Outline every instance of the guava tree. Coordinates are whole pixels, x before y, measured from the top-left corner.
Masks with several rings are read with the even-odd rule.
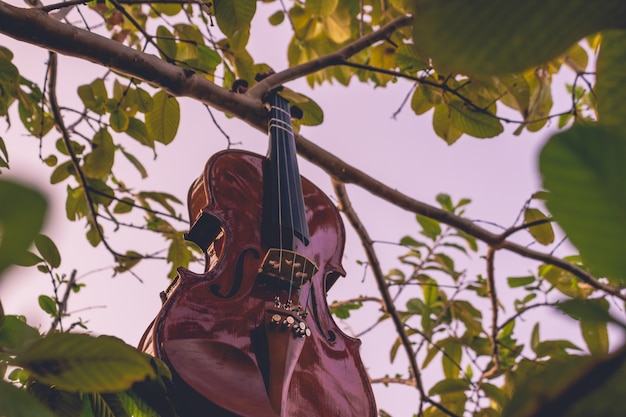
[[[326,172],[332,181],[338,206],[361,240],[367,272],[375,278],[378,292],[332,303],[333,314],[350,322],[361,307],[372,303],[380,307],[372,325],[390,325],[397,335],[388,344],[391,363],[402,355],[409,367],[396,375],[369,375],[373,384],[410,387],[414,395],[402,398],[418,416],[484,416],[623,415],[626,410],[619,399],[624,392],[626,347],[609,346],[610,339],[620,341],[626,268],[626,187],[626,123],[621,105],[626,97],[626,5],[620,0],[536,0],[501,2],[494,0],[312,0],[294,1],[216,0],[209,2],[186,0],[77,0],[45,5],[29,0],[25,6],[0,2],[0,113],[9,129],[0,136],[0,170],[10,170],[11,153],[21,145],[11,137],[15,129],[23,129],[39,143],[39,160],[49,168],[50,192],[65,196],[66,220],[86,225],[86,241],[113,259],[117,274],[131,275],[144,262],[159,262],[172,273],[199,260],[203,255],[183,238],[186,231],[181,200],[166,190],[142,189],[141,182],[120,173],[121,160],[145,179],[147,160],[178,139],[181,116],[179,98],[186,97],[265,133],[268,121],[263,99],[277,88],[303,116],[294,122],[298,131],[324,123],[324,110],[308,96],[320,86],[365,84],[375,88],[402,85],[414,117],[430,118],[435,134],[451,146],[458,140],[495,139],[504,133],[539,132],[550,123],[560,129],[541,150],[539,165],[544,184],[523,207],[517,222],[503,229],[493,229],[463,216],[470,200],[438,194],[436,206],[420,201],[369,175],[315,144],[316,138],[297,133],[298,154]],[[41,233],[47,201],[34,189],[0,177],[0,274],[12,265],[30,266],[51,277],[50,296],[32,291],[51,321],[50,329],[32,328],[25,318],[0,310],[0,414],[8,416],[176,416],[176,409],[168,399],[169,369],[162,363],[139,352],[112,336],[93,337],[76,331],[84,324],[68,315],[68,298],[81,296],[75,273],[63,269],[55,240]],[[353,206],[345,184],[362,189],[392,205],[415,214],[420,233],[397,242],[405,249],[393,268],[384,268],[372,239],[357,213],[368,208]],[[291,35],[285,52],[289,67],[275,68],[257,58],[261,52],[251,48],[253,19],[262,8],[270,20],[262,24],[284,27]],[[532,329],[530,340],[522,340],[516,332],[531,310],[558,309],[582,331],[583,345],[568,339],[541,339],[538,322],[522,324]],[[1,46],[10,38],[48,50],[45,83],[26,80],[13,58],[21,51]],[[59,92],[58,81],[68,69],[59,68],[58,54],[91,62],[103,67],[90,81]],[[494,272],[495,256],[505,252],[538,262],[535,270],[505,279]],[[127,228],[162,239],[166,255],[152,253],[117,236]],[[555,221],[579,255],[556,257]],[[469,276],[460,264],[467,254],[484,258],[484,271]],[[566,93],[570,99],[567,111],[553,111],[553,95]],[[552,86],[552,78],[564,71],[573,74],[564,85]],[[530,247],[518,242],[517,235],[530,232],[537,245]],[[304,78],[308,84],[307,92],[290,88],[290,82]],[[507,303],[498,295],[506,288],[515,301]]]

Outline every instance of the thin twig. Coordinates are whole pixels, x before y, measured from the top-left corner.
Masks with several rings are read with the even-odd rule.
[[[429,403],[444,413],[452,417],[457,417],[456,414],[437,402],[431,399],[427,394],[424,387],[419,366],[403,322],[398,313],[390,293],[386,285],[384,275],[381,268],[369,234],[353,209],[347,194],[345,185],[333,179],[333,185],[339,204],[339,208],[347,217],[360,239],[364,248],[369,264],[372,269],[378,289],[384,303],[385,310],[392,320],[408,360],[412,376],[421,398],[418,416],[423,414],[422,405],[425,402]]]

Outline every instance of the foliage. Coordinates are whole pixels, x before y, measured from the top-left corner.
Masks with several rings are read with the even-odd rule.
[[[310,88],[332,83],[365,83],[379,88],[402,84],[409,93],[407,104],[417,116],[432,117],[433,131],[450,146],[464,135],[480,139],[499,137],[508,123],[518,126],[514,133],[540,131],[553,118],[561,130],[547,142],[538,160],[545,187],[528,200],[515,223],[498,234],[481,227],[464,216],[469,199],[456,201],[443,192],[436,197],[438,208],[410,199],[298,138],[299,150],[341,182],[352,182],[397,206],[415,212],[417,232],[399,240],[404,252],[385,274],[373,246],[345,196],[337,193],[343,210],[359,234],[381,294],[336,302],[330,307],[339,320],[355,320],[370,301],[382,306],[373,326],[392,323],[398,336],[389,343],[389,363],[406,360],[409,371],[392,376],[370,376],[374,384],[415,386],[418,416],[535,416],[624,415],[623,407],[613,399],[623,392],[626,348],[611,346],[610,328],[619,336],[626,326],[616,316],[616,302],[622,301],[626,266],[621,251],[626,246],[624,178],[626,127],[621,106],[625,96],[624,67],[626,7],[621,0],[591,1],[528,0],[524,2],[407,0],[309,0],[289,3],[251,0],[216,0],[212,3],[109,1],[51,6],[43,13],[0,3],[0,33],[51,49],[47,85],[41,87],[21,76],[12,51],[0,46],[0,115],[9,123],[16,114],[25,131],[40,141],[40,160],[50,168],[50,181],[56,194],[65,193],[66,220],[84,222],[87,241],[108,251],[116,263],[115,273],[130,273],[143,260],[154,259],[170,263],[170,276],[197,260],[198,249],[185,241],[180,199],[169,193],[129,185],[120,164],[128,164],[144,179],[150,174],[137,148],[154,155],[175,140],[182,118],[178,96],[188,96],[264,129],[264,94],[288,81],[304,77]],[[53,294],[33,294],[52,323],[48,332],[30,326],[25,318],[0,312],[0,416],[176,416],[168,395],[171,376],[165,364],[134,349],[112,336],[95,337],[73,331],[86,328],[80,319],[68,325],[67,299],[84,286],[60,270],[63,258],[52,238],[41,234],[47,204],[40,192],[11,181],[0,179],[0,275],[11,265],[31,266],[51,279]],[[272,8],[268,24],[288,26],[292,34],[286,52],[290,68],[274,73],[248,49],[253,21],[260,7]],[[111,68],[68,94],[81,104],[73,108],[58,105],[56,52],[70,54]],[[499,294],[505,281],[496,277],[493,258],[506,250],[540,262],[536,269],[505,279],[514,302],[507,304]],[[535,310],[557,310],[580,327],[583,343],[545,338]],[[123,227],[159,235],[166,249],[164,258],[132,247],[117,251],[116,232]],[[304,94],[285,88],[281,93],[305,114],[295,125],[317,125],[324,121],[323,109]],[[575,73],[568,89],[572,106],[561,113],[554,112],[552,78],[567,71]],[[558,231],[555,221],[581,255],[560,258],[551,253]],[[545,252],[515,244],[510,237],[525,230]],[[460,264],[476,255],[485,257],[485,273],[469,272]],[[0,169],[9,170],[11,149],[0,136]],[[530,337],[521,336],[521,325],[530,319]],[[69,28],[75,36],[63,37]]]

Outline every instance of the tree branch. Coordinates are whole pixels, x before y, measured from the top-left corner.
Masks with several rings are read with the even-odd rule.
[[[445,407],[432,399],[426,393],[421,376],[421,372],[410,340],[405,330],[405,326],[396,309],[395,304],[386,284],[385,279],[376,254],[369,234],[353,209],[347,194],[344,184],[333,179],[333,186],[337,197],[339,201],[339,208],[346,216],[352,225],[360,239],[363,245],[369,264],[372,269],[379,292],[383,300],[385,310],[391,318],[406,354],[410,367],[412,378],[421,397],[421,403],[426,402],[432,405],[451,417],[457,416]]]
[[[344,63],[347,59],[377,42],[383,40],[400,28],[411,24],[411,16],[406,15],[399,17],[376,31],[364,36],[340,49],[330,54],[325,55],[319,58],[270,75],[249,89],[246,93],[259,100],[275,88],[285,83],[319,71],[328,67]]]

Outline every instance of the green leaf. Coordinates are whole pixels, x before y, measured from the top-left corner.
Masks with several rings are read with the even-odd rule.
[[[8,153],[5,143],[2,137],[0,135],[0,154],[1,152],[0,159],[0,168],[9,168],[9,163],[8,165],[9,160]]]
[[[609,339],[607,326],[607,322],[591,321],[581,321],[581,331],[586,344],[590,353],[594,355],[607,354],[609,351]]]
[[[616,324],[622,327],[626,327],[609,314],[606,300],[599,299],[597,300],[569,300],[559,303],[556,307],[563,312],[573,318],[580,321],[606,323],[608,322]]]
[[[178,266],[179,267],[187,267],[193,259],[193,255],[189,247],[187,241],[183,240],[182,234],[177,234],[175,238],[171,242],[168,252],[167,257],[167,261],[172,264],[172,270],[170,271],[170,275],[172,278],[176,276]]]
[[[600,50],[597,61],[597,81],[595,87],[595,91],[597,98],[598,121],[604,125],[610,126],[616,129],[622,136],[626,136],[626,124],[624,121],[622,106],[626,99],[626,71],[624,71],[624,62],[626,62],[626,31],[609,31],[602,34],[602,41]]]
[[[127,389],[135,382],[150,378],[154,378],[155,374],[146,356],[125,343],[119,339],[109,336],[102,336],[95,338],[85,334],[54,333],[34,342],[21,352],[15,363],[30,371],[34,377],[44,383],[52,385],[67,391],[93,392],[112,391],[119,391]]]
[[[58,417],[34,397],[25,390],[17,387],[7,382],[0,379],[0,397],[3,401],[0,401],[0,416],[7,417]]]
[[[461,101],[454,100],[449,103],[450,119],[453,126],[458,130],[471,136],[478,138],[491,138],[497,136],[503,132],[503,128],[501,122],[494,116],[470,107]]]
[[[595,289],[582,281],[571,273],[555,266],[551,265],[541,265],[539,269],[539,275],[547,280],[551,284],[555,286],[558,290],[569,297],[586,299]]]
[[[60,265],[61,261],[61,257],[58,249],[55,244],[50,238],[45,235],[40,234],[36,236],[34,240],[35,246],[39,252],[40,256],[52,267],[57,269]]]
[[[442,355],[442,367],[446,378],[458,378],[460,370],[460,366],[462,358],[462,345],[456,341],[452,340],[444,346],[444,355]]]
[[[146,115],[146,125],[149,136],[156,141],[167,145],[175,138],[178,128],[180,120],[180,108],[177,99],[163,91],[159,91],[153,98],[154,103],[153,107]]]
[[[31,380],[28,385],[28,391],[57,415],[60,417],[79,417],[83,409],[83,402],[79,393],[71,393],[56,389],[56,388]]]
[[[126,409],[120,397],[121,397],[122,393],[92,393],[88,395],[94,417],[132,417]]]
[[[581,349],[570,341],[568,340],[548,340],[541,342],[539,342],[534,350],[538,358],[549,356],[554,357],[563,357],[568,355],[567,350],[568,349],[580,351]]]
[[[283,22],[285,18],[285,14],[282,10],[278,10],[268,18],[269,22],[272,26],[277,26]]]
[[[527,373],[524,378],[519,378],[519,372],[515,372],[516,384],[513,396],[503,412],[502,417],[562,416],[567,417],[615,416],[626,415],[626,404],[618,400],[626,395],[626,390],[623,381],[626,376],[624,348],[621,348],[616,354],[593,357],[571,356],[557,360],[551,360],[544,364],[535,364],[533,371]],[[534,365],[526,362],[530,366]]]
[[[132,154],[128,152],[123,149],[121,149],[122,153],[137,170],[140,174],[142,179],[143,179],[147,178],[148,174],[146,169],[145,168],[137,158]]]
[[[415,90],[412,96],[411,101],[411,107],[415,114],[420,115],[424,114],[432,108],[433,104],[429,100],[427,96],[425,95],[423,87],[419,86]]]
[[[434,106],[433,123],[433,128],[436,134],[445,141],[448,145],[452,145],[454,143],[462,136],[463,132],[455,127],[451,122],[450,107],[446,104],[438,104]]]
[[[92,151],[86,155],[83,169],[85,174],[89,178],[100,179],[105,178],[110,175],[114,162],[115,150],[115,146],[111,135],[106,128],[103,128],[96,133],[92,141]]]
[[[133,208],[134,200],[129,197],[125,197],[115,205],[113,212],[116,214],[122,214],[130,212]]]
[[[177,47],[176,42],[173,35],[165,26],[159,25],[157,28],[156,35],[157,39],[156,40],[159,51],[162,57],[168,62],[172,60],[176,59]]]
[[[129,136],[138,141],[139,143],[152,149],[154,149],[154,139],[150,135],[144,122],[131,116],[129,120],[129,124],[127,129],[125,133]]]
[[[227,37],[231,37],[238,31],[244,30],[249,27],[256,10],[256,0],[215,0],[214,3],[215,16],[219,28]]]
[[[39,306],[40,306],[43,311],[52,316],[56,316],[57,312],[57,306],[55,301],[50,297],[46,295],[40,295],[38,299]]]
[[[42,228],[47,207],[46,200],[39,192],[11,181],[0,179],[0,224],[2,235],[0,242],[0,275],[4,269],[18,260],[29,247],[36,236]]]
[[[546,220],[545,223],[529,227],[528,230],[535,239],[538,242],[544,245],[550,244],[554,242],[554,232],[551,224],[547,221],[548,217],[540,210],[535,208],[526,208],[524,211],[524,219],[525,223],[530,223],[536,221]]]
[[[499,77],[494,77],[495,82],[501,93],[500,101],[504,104],[518,111],[525,117],[527,116],[530,104],[531,93],[529,84],[526,79],[522,74],[506,74]]]
[[[464,380],[458,379],[445,379],[438,382],[429,390],[428,395],[431,396],[451,393],[456,392],[463,392],[470,389],[469,382]]]
[[[26,322],[17,316],[11,315],[4,316],[4,322],[0,330],[0,346],[7,349],[14,350],[19,350],[26,342],[34,340],[40,337],[39,332],[34,328],[26,324]]]
[[[421,215],[416,215],[416,219],[422,228],[422,234],[430,239],[435,240],[441,233],[441,228],[439,222],[437,221]]]
[[[395,57],[396,63],[401,71],[409,72],[410,73],[414,73],[418,71],[429,67],[428,62],[420,57],[412,46],[413,45],[403,44],[396,49],[395,53]]]
[[[621,0],[607,0],[598,3],[585,0],[531,0],[507,2],[496,0],[476,0],[469,2],[465,0],[416,0],[413,25],[414,45],[420,56],[431,57],[436,65],[452,71],[467,74],[495,74],[518,73],[547,62],[565,52],[570,46],[586,36],[605,29],[626,27],[626,4]]]
[[[111,112],[109,120],[110,125],[112,129],[116,132],[123,132],[128,129],[129,123],[129,117],[127,113],[123,109],[118,106]]]
[[[578,125],[565,132],[553,136],[541,151],[539,163],[545,188],[549,191],[547,202],[548,208],[573,243],[580,251],[582,257],[596,275],[606,276],[613,283],[626,281],[626,258],[622,252],[626,244],[626,193],[626,165],[623,160],[626,155],[626,138],[596,126],[586,126]]]
[[[508,287],[513,288],[525,286],[531,284],[536,281],[534,276],[524,276],[522,277],[508,277],[507,279]]]
[[[106,88],[103,79],[99,78],[94,80],[91,84],[79,86],[78,89],[78,94],[86,108],[100,115],[104,115],[106,113],[105,104],[108,99]]]

